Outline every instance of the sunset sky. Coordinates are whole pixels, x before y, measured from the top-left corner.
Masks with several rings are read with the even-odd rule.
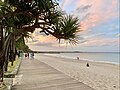
[[[28,44],[32,50],[40,50],[38,51],[47,50],[76,50],[80,51],[99,52],[117,52],[119,47],[119,36],[120,38],[119,29],[119,0],[59,0],[60,5],[62,9],[63,10],[69,14],[72,14],[79,17],[80,21],[81,27],[83,31],[79,33],[79,44],[78,44],[75,46],[67,46],[63,43],[59,44],[57,40],[50,36],[46,36],[42,34],[39,33],[37,29],[33,35],[33,41],[29,42]]]

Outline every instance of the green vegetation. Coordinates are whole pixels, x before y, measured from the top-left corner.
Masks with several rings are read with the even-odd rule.
[[[4,73],[4,77],[9,78],[16,76],[14,74],[10,74],[15,70],[16,65],[18,65],[19,61],[18,59],[14,61],[13,66],[11,66],[11,62],[8,63],[8,70]],[[1,86],[0,85],[0,90],[2,90],[6,88],[7,88],[5,80]]]
[[[6,73],[10,73],[14,70],[16,66],[19,62],[18,58],[17,60],[14,61],[13,66],[11,66],[11,62],[8,63],[8,69]]]
[[[24,52],[30,52],[31,51],[27,45],[25,44],[24,37],[19,38],[16,42],[16,47],[18,50],[22,50]]]
[[[43,33],[47,35],[51,35],[55,37],[60,41],[61,39],[68,40],[68,43],[75,44],[77,43],[77,33],[79,30],[79,22],[78,18],[71,15],[68,15],[64,13],[61,10],[58,2],[56,1],[58,0],[2,0],[4,1],[0,1],[0,85],[3,81],[4,72],[8,71],[8,64],[10,60],[12,66],[14,62],[17,54],[17,50],[20,50],[25,52],[30,51],[29,47],[25,44],[25,39],[23,38],[29,38],[31,34],[32,33],[34,32],[36,28],[40,28],[40,33]]]
[[[0,89],[1,90],[5,90],[7,87],[3,81],[3,84],[1,84]]]

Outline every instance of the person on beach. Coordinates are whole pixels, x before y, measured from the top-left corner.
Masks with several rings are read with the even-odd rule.
[[[87,63],[86,66],[89,67],[89,63]]]
[[[79,57],[77,57],[77,60],[79,60]]]

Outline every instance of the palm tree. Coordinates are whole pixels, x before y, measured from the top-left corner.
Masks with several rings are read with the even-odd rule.
[[[41,33],[45,33],[47,35],[51,34],[59,40],[62,39],[69,40],[69,42],[73,44],[77,43],[76,34],[78,32],[79,28],[78,18],[76,18],[70,15],[64,15],[63,12],[59,11],[58,6],[58,2],[57,4],[56,0],[3,0],[5,1],[1,3],[0,10],[0,48],[2,48],[0,52],[0,79],[1,77],[3,82],[3,75],[5,70],[7,70],[7,65],[9,61],[13,62],[15,59],[15,46],[17,41],[22,42],[18,41],[22,38],[24,42],[24,37],[28,36],[29,33],[33,33],[35,30],[35,28],[40,28],[43,30],[39,32]],[[3,29],[5,34],[4,36],[3,34]]]
[[[65,16],[64,16],[60,19],[58,23],[56,24],[55,25],[54,33],[52,35],[56,37],[58,40],[63,39],[68,40],[69,43],[74,44],[78,43],[77,38],[77,33],[79,30],[79,19],[78,18],[71,15],[67,15]]]

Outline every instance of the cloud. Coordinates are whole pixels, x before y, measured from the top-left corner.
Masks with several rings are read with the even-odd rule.
[[[47,46],[51,47],[53,44],[54,43],[46,42],[45,43],[39,42],[34,42],[36,43],[31,43],[31,45],[36,46]]]
[[[35,30],[37,31],[33,31],[35,32],[31,34],[33,35],[31,35],[32,37],[33,38],[28,40],[30,41],[25,43],[30,44],[35,46],[39,45],[37,46],[42,45],[48,46],[47,45],[53,46],[51,45],[53,44],[58,41],[55,39],[57,38],[53,38],[55,37],[49,35],[47,36],[43,34],[40,33],[39,30]]]
[[[75,12],[76,10],[76,13],[84,13],[88,11],[91,6],[92,5],[83,5],[81,6],[77,8],[76,8]]]
[[[83,47],[95,47],[93,46],[100,48],[98,47],[109,46],[118,46],[120,42],[119,41],[118,36],[120,36],[120,34],[117,33],[112,30],[118,30],[119,26],[115,23],[116,24],[109,23],[109,25],[106,24],[107,21],[108,23],[111,19],[118,18],[119,14],[118,9],[119,8],[118,5],[119,1],[117,0],[63,0],[62,7],[64,11],[67,8],[65,7],[69,7],[70,10],[67,11],[72,11],[71,13],[79,17],[81,21],[82,29],[83,30],[85,31],[80,32],[80,34],[81,37],[79,39],[80,42],[79,43],[76,47],[78,46]],[[41,46],[41,49],[48,47],[57,49],[58,48],[63,49],[61,48],[66,47],[66,45],[63,41],[60,46],[60,48],[57,40],[51,36],[47,36],[44,34],[40,34],[38,30],[37,29],[33,35],[33,40],[31,44],[35,46]],[[106,27],[103,27],[103,25],[106,25]],[[73,6],[73,2],[74,4],[76,6]],[[73,8],[74,7],[76,8]],[[114,36],[115,35],[117,36]]]
[[[41,42],[41,43],[52,42],[56,41],[56,39],[50,35],[47,36],[40,33],[38,32],[40,31],[35,31],[32,35],[33,40]]]
[[[73,2],[75,0],[63,0],[62,5],[61,3],[61,7],[63,10]]]
[[[115,18],[119,16],[118,9],[118,5],[119,1],[117,0],[108,0],[110,1],[106,0],[102,1],[104,0],[77,0],[76,4],[76,8],[79,8],[80,9],[79,12],[80,10],[79,14],[77,11],[77,14],[75,11],[75,15],[76,14],[79,16],[82,14],[80,12],[83,11],[85,12],[85,10],[88,10],[89,14],[90,15],[85,18],[87,19],[84,19],[81,23],[83,27],[82,27],[84,30],[92,28],[98,25],[98,24],[106,22],[110,19]],[[81,7],[81,6],[86,6],[82,8]],[[75,9],[77,10],[79,9]]]
[[[47,47],[45,46],[52,47],[58,47],[59,48],[66,47],[66,41],[65,40],[61,40],[60,44],[59,45],[59,41],[54,37],[50,35],[47,36],[40,33],[39,32],[37,29],[32,35],[32,39],[30,40],[28,41],[30,42],[25,42],[29,45],[36,46],[43,46]]]
[[[93,34],[82,36],[85,38],[83,39],[88,38],[92,38],[101,37],[106,35],[106,33],[95,33],[97,34]]]
[[[110,30],[119,30],[119,24],[113,24],[110,26]]]
[[[119,44],[120,43],[118,38],[113,38],[115,39],[111,38],[113,39],[109,38],[103,38],[101,37],[97,38],[91,37],[93,38],[87,38],[85,39],[86,41],[82,43],[78,44],[81,46],[88,47],[96,47],[109,46],[118,46]]]

